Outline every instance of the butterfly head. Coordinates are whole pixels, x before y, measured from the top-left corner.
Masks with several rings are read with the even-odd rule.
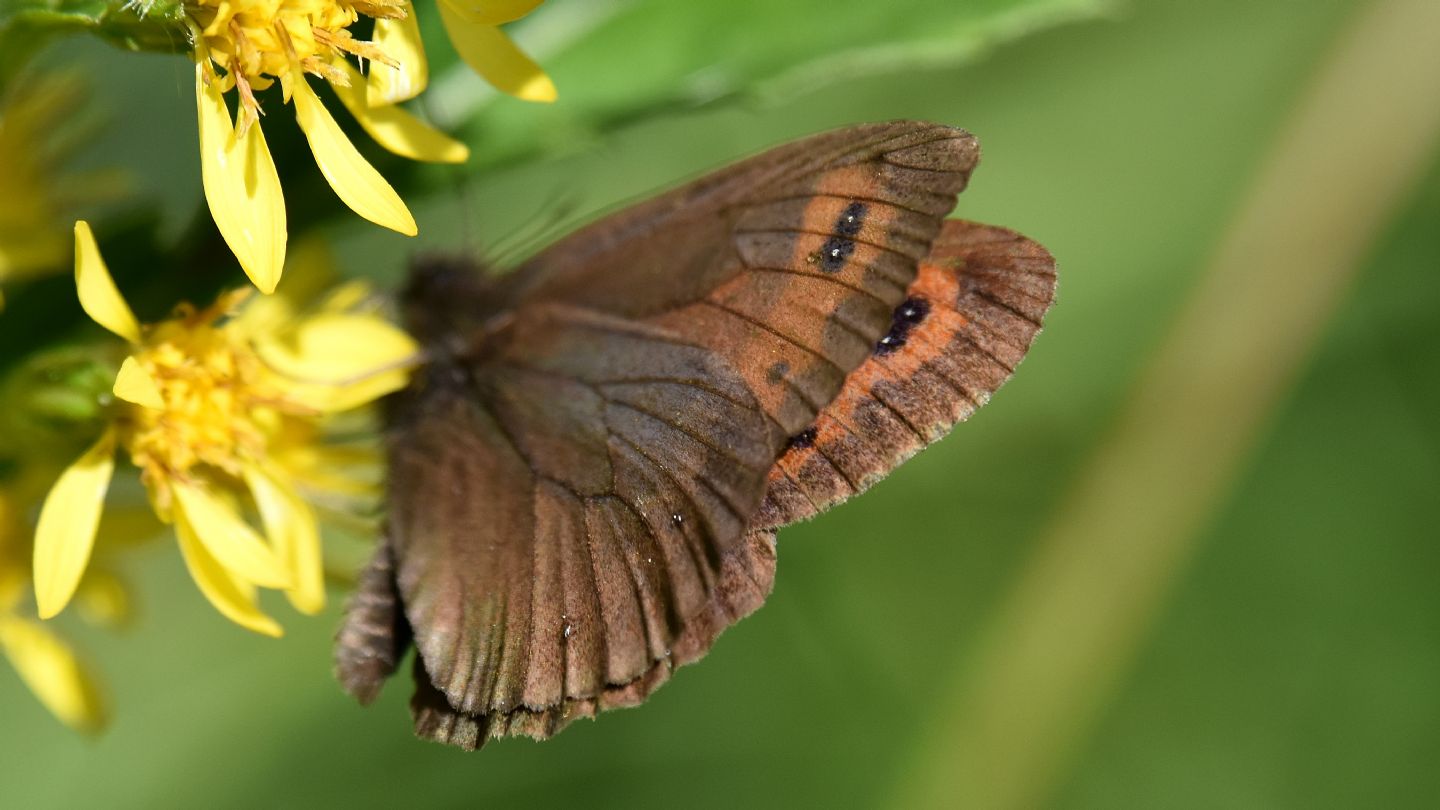
[[[472,342],[470,336],[481,330],[499,308],[494,283],[477,262],[460,255],[431,254],[419,257],[412,262],[407,280],[401,292],[400,299],[405,326],[427,349],[444,351],[458,342],[468,345]]]

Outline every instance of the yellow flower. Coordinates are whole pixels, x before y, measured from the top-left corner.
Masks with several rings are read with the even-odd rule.
[[[307,494],[334,489],[316,472],[332,474],[353,466],[353,449],[337,448],[333,456],[322,442],[335,417],[403,386],[417,348],[410,338],[375,314],[358,310],[365,293],[344,286],[313,311],[304,312],[287,295],[247,302],[249,290],[225,295],[204,311],[182,306],[171,319],[142,327],[116,289],[86,223],[76,223],[76,282],[81,305],[94,321],[130,343],[130,353],[120,365],[114,384],[115,412],[102,436],[55,481],[40,511],[34,546],[35,593],[41,619],[57,615],[71,599],[90,557],[119,447],[138,468],[156,516],[174,526],[182,555],[199,589],[224,616],[258,633],[279,636],[281,627],[256,604],[256,587],[283,589],[297,610],[313,614],[323,607],[324,596],[318,521]]]
[[[275,290],[284,262],[287,234],[285,209],[280,181],[259,123],[261,109],[255,93],[279,82],[284,100],[291,103],[322,174],[342,201],[362,217],[408,236],[417,233],[415,221],[399,195],[354,147],[307,82],[310,74],[328,81],[346,107],[372,137],[386,149],[411,159],[463,163],[469,150],[392,103],[395,98],[412,96],[424,87],[423,52],[408,0],[191,0],[184,5],[194,41],[202,175],[207,202],[220,232],[255,285],[266,294]],[[390,83],[405,90],[371,100],[365,79],[346,58],[355,56],[371,62],[371,75],[394,72]],[[355,39],[348,29],[362,14],[374,18],[383,36],[370,43]],[[238,120],[233,120],[223,94],[233,89],[238,97]]]
[[[437,0],[442,22],[452,43],[463,60],[484,79],[501,91],[529,101],[548,102],[556,100],[556,89],[551,79],[500,30],[499,25],[519,19],[538,7],[543,0]]]
[[[497,89],[527,101],[550,102],[556,99],[556,89],[552,81],[537,64],[515,46],[498,26],[520,19],[540,5],[543,0],[437,0],[442,23],[458,53],[468,65]],[[398,61],[397,70],[371,69],[368,78],[368,99],[372,105],[397,103],[414,97],[423,90],[428,80],[428,68],[412,6],[405,2],[405,17],[376,19],[372,43]]]
[[[88,671],[81,659],[65,640],[31,617],[22,614],[20,609],[28,583],[22,556],[24,528],[14,493],[0,488],[0,651],[10,662],[22,680],[48,710],[64,723],[78,730],[95,732],[105,724],[108,712],[96,680]]]

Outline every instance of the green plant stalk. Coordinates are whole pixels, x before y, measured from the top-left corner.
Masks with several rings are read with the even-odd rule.
[[[1072,485],[1011,593],[1002,602],[947,694],[942,697],[892,796],[894,807],[1032,808],[1044,804],[1065,777],[1099,714],[1106,708],[1200,539],[1318,342],[1376,238],[1406,200],[1440,143],[1440,4],[1430,0],[1379,0],[1363,10],[1319,69],[1277,138],[1268,159],[1173,328],[1143,372],[1116,424]]]

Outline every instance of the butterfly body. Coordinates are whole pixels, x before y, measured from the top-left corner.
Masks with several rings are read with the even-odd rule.
[[[391,406],[388,425],[390,513],[385,541],[364,576],[336,648],[340,679],[361,700],[372,698],[413,639],[417,692],[411,706],[419,735],[467,747],[504,735],[548,736],[577,718],[644,700],[677,666],[701,657],[725,627],[757,608],[771,589],[775,559],[774,530],[855,494],[969,414],[1007,377],[1032,340],[1053,292],[1053,263],[1041,247],[1006,230],[944,220],[978,159],[978,145],[963,131],[931,124],[902,122],[841,130],[773,150],[583,228],[504,278],[486,279],[457,261],[422,263],[405,294],[407,320],[435,358]]]

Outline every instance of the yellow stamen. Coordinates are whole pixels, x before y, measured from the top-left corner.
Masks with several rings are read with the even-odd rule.
[[[241,108],[239,131],[243,134],[262,114],[254,92],[266,89],[277,79],[288,86],[298,79],[294,69],[332,81],[344,81],[330,65],[335,58],[351,54],[393,68],[399,63],[372,43],[355,39],[347,29],[363,15],[377,19],[403,19],[406,15],[404,0],[313,0],[303,3],[268,0],[189,0],[184,6],[194,24],[197,58],[211,61],[225,72],[240,94]]]

